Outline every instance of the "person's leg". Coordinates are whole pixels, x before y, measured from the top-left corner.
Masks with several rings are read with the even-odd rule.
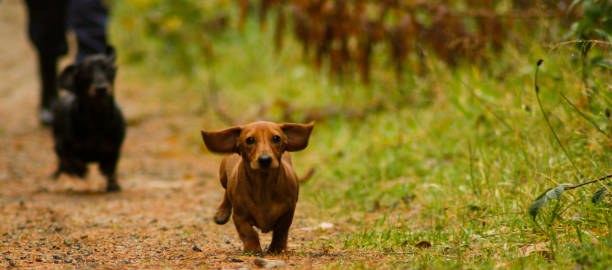
[[[28,11],[28,31],[30,39],[37,51],[41,93],[40,110],[40,119],[43,124],[50,124],[53,118],[50,108],[52,103],[57,96],[57,87],[56,83],[57,69],[57,61],[58,57],[67,53],[67,44],[65,36],[66,30],[66,17],[68,0],[59,0],[55,1],[41,0],[25,0]]]
[[[107,46],[106,30],[108,19],[108,8],[103,4],[101,0],[80,0],[76,1],[71,1],[69,12],[69,27],[75,31],[77,37],[78,47],[77,57],[76,61],[79,62],[83,60],[88,55],[100,53],[104,53]]]
[[[48,125],[53,121],[53,114],[51,110],[51,106],[53,101],[57,98],[58,94],[56,76],[57,78],[57,57],[39,55],[38,59],[39,67],[39,74],[41,82],[41,93],[40,110],[39,114],[40,120],[43,124]]]

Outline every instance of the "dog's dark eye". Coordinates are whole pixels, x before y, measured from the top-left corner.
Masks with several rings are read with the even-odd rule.
[[[273,135],[272,137],[272,141],[275,143],[280,143],[281,141],[281,137],[277,135]]]
[[[255,143],[255,138],[253,137],[249,137],[246,139],[246,143],[249,145],[251,145]]]

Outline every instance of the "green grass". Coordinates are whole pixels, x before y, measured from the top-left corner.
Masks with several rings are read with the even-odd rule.
[[[302,187],[301,200],[317,209],[311,213],[315,218],[333,217],[332,221],[345,229],[338,241],[312,243],[339,249],[380,252],[387,255],[381,262],[391,268],[573,268],[577,265],[595,269],[612,266],[612,217],[609,200],[596,206],[590,203],[590,197],[601,183],[566,192],[560,202],[560,213],[552,222],[548,222],[554,203],[537,220],[537,226],[527,213],[527,208],[540,193],[561,183],[579,183],[611,173],[610,137],[600,133],[559,96],[562,92],[603,130],[610,132],[612,124],[603,111],[612,104],[612,77],[609,71],[597,70],[591,74],[590,83],[598,91],[590,92],[591,102],[586,104],[579,63],[571,58],[576,53],[571,46],[553,50],[535,40],[526,42],[529,46],[509,46],[486,66],[463,65],[452,70],[434,58],[426,59],[428,75],[418,76],[407,71],[403,82],[398,84],[384,66],[388,66],[385,47],[375,47],[376,64],[372,85],[364,85],[349,77],[340,82],[328,76],[325,70],[318,72],[302,57],[300,46],[288,34],[285,38],[285,48],[277,55],[273,47],[272,31],[261,32],[251,17],[242,32],[232,28],[211,37],[215,56],[214,61],[201,56],[188,74],[170,70],[172,55],[143,56],[163,52],[148,36],[122,32],[122,22],[128,15],[126,4],[116,4],[113,33],[126,68],[151,72],[181,89],[163,90],[173,101],[192,109],[207,108],[208,84],[212,77],[220,87],[220,99],[227,110],[239,117],[265,103],[283,100],[298,108],[337,106],[344,108],[362,108],[374,100],[383,102],[383,110],[355,119],[337,116],[316,123],[309,148],[296,155],[299,173],[314,165],[319,170],[314,178]],[[580,171],[576,171],[553,137],[538,107],[533,84],[536,60],[545,59],[540,74],[541,99],[552,125]],[[218,129],[226,126],[209,110],[203,110],[201,128]],[[330,267],[369,268],[362,262],[340,261]],[[273,109],[267,120],[280,121],[281,112]],[[423,249],[414,245],[421,241],[431,242],[431,248]],[[299,120],[304,116],[298,113],[294,117]],[[200,143],[195,135],[193,144]]]

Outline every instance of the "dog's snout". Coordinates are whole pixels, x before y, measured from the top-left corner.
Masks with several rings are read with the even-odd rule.
[[[100,95],[108,93],[107,92],[109,87],[108,84],[97,84],[94,86],[96,94]]]
[[[263,168],[268,168],[272,162],[272,157],[266,154],[263,154],[259,156],[258,161],[259,165]]]

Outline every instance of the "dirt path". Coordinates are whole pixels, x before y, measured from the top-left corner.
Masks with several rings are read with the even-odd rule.
[[[232,225],[218,226],[211,221],[214,209],[221,197],[221,189],[216,179],[219,157],[202,153],[198,139],[199,119],[189,113],[147,118],[139,116],[155,114],[163,100],[155,92],[130,84],[120,75],[117,83],[118,99],[127,117],[133,124],[129,127],[119,168],[120,182],[124,191],[117,194],[102,194],[105,182],[95,167],[90,168],[90,175],[83,181],[64,176],[55,182],[47,178],[55,168],[56,159],[53,152],[50,131],[38,125],[37,114],[38,89],[35,56],[26,36],[25,9],[20,0],[5,0],[0,2],[0,135],[0,268],[12,266],[35,268],[79,268],[108,266],[112,268],[168,267],[251,268],[254,257],[241,254],[241,245]],[[311,242],[319,236],[315,232],[304,229],[316,225],[318,221],[310,220],[299,207],[290,237],[290,253],[280,256],[288,265],[308,268],[330,262],[344,255],[311,250]],[[267,246],[271,236],[265,235],[262,242]]]

